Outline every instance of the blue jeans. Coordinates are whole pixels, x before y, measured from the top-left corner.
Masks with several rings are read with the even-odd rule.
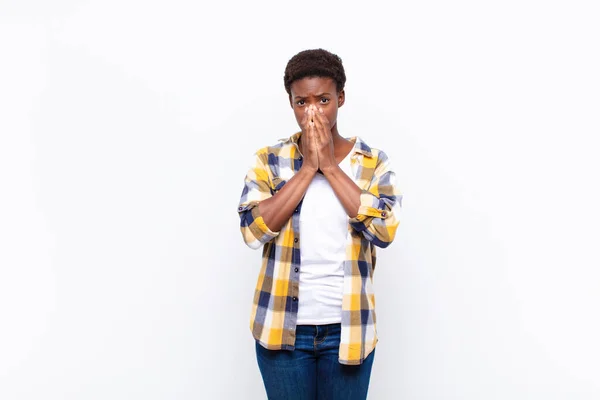
[[[338,354],[340,341],[341,323],[324,325],[298,325],[296,329],[295,350],[271,350],[264,348],[257,340],[255,344],[257,360],[267,394],[269,400],[362,400],[366,399],[375,349],[371,352],[361,365],[343,365],[338,362]]]

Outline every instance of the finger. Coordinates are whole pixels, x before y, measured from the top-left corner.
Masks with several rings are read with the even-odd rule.
[[[317,114],[322,123],[325,128],[329,128],[330,126],[330,125],[329,121],[322,108],[319,108],[317,112]]]
[[[310,146],[311,150],[312,149],[314,148],[314,144],[316,135],[315,133],[315,129],[314,125],[309,123],[309,125],[307,129],[307,138],[309,143],[306,144]]]
[[[313,148],[315,152],[318,152],[319,144],[319,135],[317,129],[317,127],[313,125],[312,130],[312,135],[311,140]]]
[[[321,113],[317,112],[316,111],[314,119],[313,120],[315,121],[315,125],[320,136],[326,134],[326,128],[322,117],[323,117]]]
[[[306,111],[305,112],[300,122],[301,127],[304,128],[308,119],[308,115]]]
[[[304,127],[306,131],[306,133],[310,133],[310,129],[312,125],[311,119],[310,112],[307,111],[305,115],[305,123]]]
[[[304,119],[302,126],[301,125],[302,131],[303,133],[307,133],[309,128],[309,124],[310,122],[307,118],[305,121]]]
[[[322,125],[326,125],[327,118],[321,108],[317,109],[316,106],[314,111],[315,115],[315,119],[319,120]]]
[[[305,112],[303,120],[304,122],[304,126],[302,126],[306,129],[311,125],[312,119],[313,118],[311,114],[311,112],[308,107],[306,109],[305,107]]]
[[[317,107],[313,108],[312,112],[314,113],[314,118],[317,119],[315,118],[320,118],[320,114],[317,108],[315,108]]]

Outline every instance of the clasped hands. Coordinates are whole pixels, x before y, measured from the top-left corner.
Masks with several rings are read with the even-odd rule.
[[[311,105],[305,108],[305,114],[301,122],[302,133],[301,140],[304,157],[303,167],[307,167],[315,172],[319,170],[324,173],[331,171],[338,165],[335,159],[334,151],[333,136],[332,137],[330,122],[321,108]]]

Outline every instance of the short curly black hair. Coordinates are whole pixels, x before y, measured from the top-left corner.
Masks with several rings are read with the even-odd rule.
[[[320,49],[305,50],[298,53],[289,60],[284,73],[284,85],[287,92],[291,97],[291,84],[295,81],[307,77],[328,77],[333,79],[336,83],[336,87],[338,92],[344,89],[346,78],[341,58],[338,56],[326,50],[319,48]]]

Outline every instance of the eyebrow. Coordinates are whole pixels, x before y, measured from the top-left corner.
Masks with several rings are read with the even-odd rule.
[[[327,92],[323,92],[325,93],[318,94],[313,97],[320,97],[324,95],[331,95],[331,94]],[[301,99],[306,98],[301,96],[296,96],[295,99]]]

